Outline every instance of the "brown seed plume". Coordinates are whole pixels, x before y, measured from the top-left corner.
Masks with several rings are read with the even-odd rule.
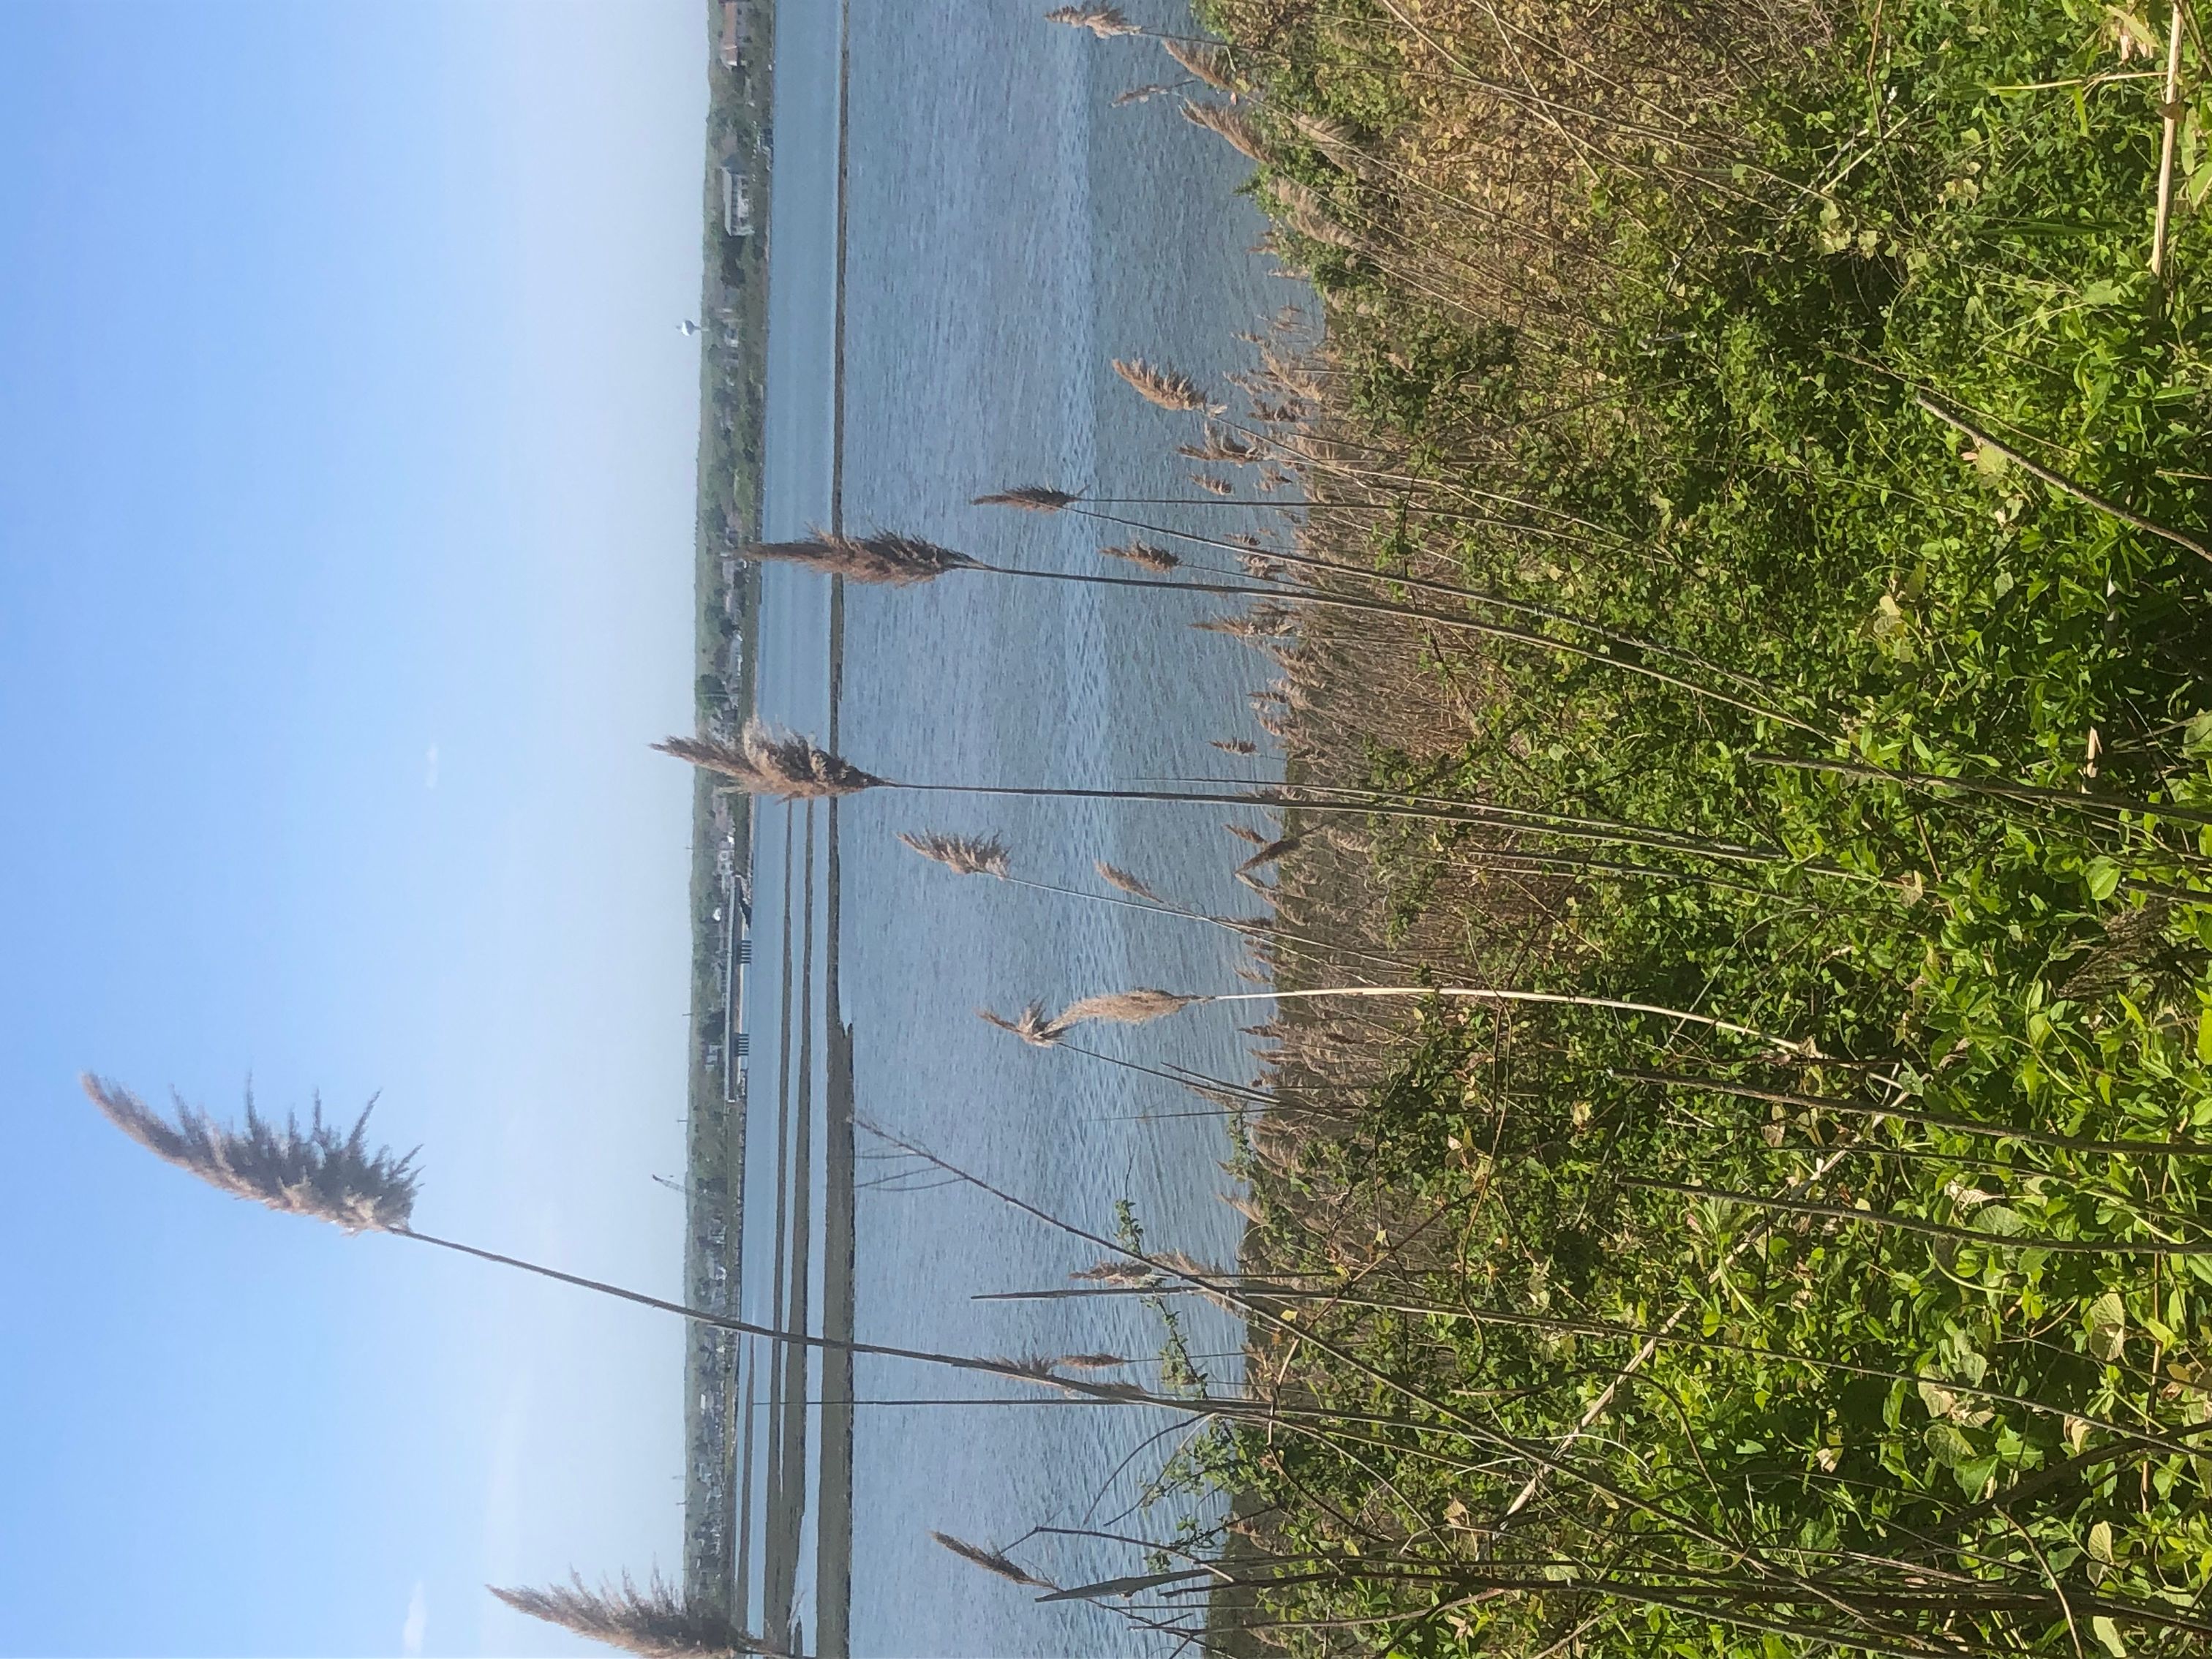
[[[1084,1370],[1114,1369],[1131,1363],[1124,1357],[1103,1352],[1060,1355],[1055,1359],[1055,1364],[1065,1369]]]
[[[1231,496],[1234,492],[1233,484],[1214,475],[1194,473],[1188,476],[1191,483],[1213,495],[1223,497]]]
[[[789,800],[842,796],[881,785],[886,781],[819,749],[801,736],[772,728],[756,720],[749,722],[736,740],[673,736],[653,746],[658,750],[734,781],[748,792]]]
[[[1166,574],[1179,568],[1181,561],[1172,551],[1152,544],[1133,541],[1125,545],[1104,546],[1099,550],[1102,556],[1127,562],[1154,574]]]
[[[933,1530],[929,1535],[943,1547],[986,1571],[1024,1587],[1050,1589],[1057,1587],[1029,1573],[1005,1554],[977,1546],[948,1534]]]
[[[1070,493],[1048,486],[1025,485],[973,497],[971,504],[1009,507],[1028,511],[1049,514],[1060,511],[1080,500],[1080,493]]]
[[[1212,746],[1229,753],[1243,756],[1253,756],[1258,753],[1258,745],[1254,741],[1245,738],[1209,740]]]
[[[415,1153],[396,1156],[387,1147],[370,1147],[364,1134],[373,1101],[347,1133],[325,1121],[318,1098],[306,1127],[290,1113],[281,1125],[259,1115],[248,1093],[242,1127],[222,1125],[176,1098],[173,1123],[118,1083],[88,1073],[80,1079],[87,1094],[111,1123],[156,1156],[230,1194],[283,1212],[329,1222],[348,1232],[405,1231],[421,1178],[411,1166]]]
[[[1113,360],[1114,369],[1139,394],[1158,407],[1176,411],[1199,410],[1208,407],[1205,395],[1191,379],[1172,369],[1152,365],[1142,359]]]
[[[975,562],[968,556],[922,538],[887,532],[856,538],[818,531],[808,540],[752,544],[746,550],[750,557],[794,564],[865,584],[903,586],[926,582],[954,570],[973,568]]]
[[[1255,125],[1242,114],[1226,106],[1185,100],[1181,109],[1185,119],[1218,136],[1248,158],[1257,162],[1263,159],[1262,140]]]
[[[1112,1258],[1099,1262],[1090,1267],[1072,1271],[1068,1276],[1072,1280],[1121,1286],[1142,1285],[1152,1282],[1158,1276],[1149,1268],[1139,1263]]]
[[[1217,44],[1200,41],[1188,41],[1169,36],[1161,41],[1164,50],[1177,64],[1195,78],[1215,89],[1234,94],[1237,89],[1231,76],[1231,60],[1226,49]]]
[[[1318,192],[1292,179],[1271,179],[1268,187],[1282,206],[1285,222],[1297,233],[1316,241],[1347,249],[1358,249],[1363,244],[1358,235],[1337,221],[1330,206]]]
[[[1142,33],[1141,28],[1130,21],[1118,8],[1109,5],[1083,5],[1064,4],[1044,13],[1045,20],[1077,28],[1087,29],[1097,38],[1103,40]]]
[[[1224,830],[1234,836],[1255,847],[1266,845],[1269,838],[1261,833],[1244,825],[1231,823],[1221,825]]]
[[[1221,428],[1209,428],[1204,443],[1177,446],[1177,453],[1188,459],[1202,461],[1242,464],[1250,461],[1260,453],[1255,445]]]
[[[1155,904],[1164,904],[1164,901],[1142,880],[1132,873],[1102,860],[1094,860],[1094,867],[1100,877],[1111,885],[1125,892]]]
[[[897,839],[913,851],[963,876],[979,874],[1006,879],[1011,873],[1010,856],[1005,844],[995,837],[961,837],[933,832],[900,832]]]
[[[641,1590],[625,1573],[618,1589],[611,1585],[596,1593],[588,1589],[578,1573],[570,1584],[544,1589],[488,1587],[493,1595],[515,1610],[592,1640],[650,1659],[731,1659],[731,1656],[780,1656],[787,1650],[746,1632],[715,1610],[687,1606],[679,1593],[654,1575]]]
[[[1240,865],[1237,872],[1240,875],[1275,862],[1297,849],[1302,843],[1302,837],[1292,836],[1267,842]]]
[[[1032,1046],[1048,1048],[1057,1045],[1065,1035],[1064,1025],[1046,1017],[1043,1002],[1033,1001],[1018,1016],[1011,1019],[988,1009],[977,1009],[978,1016],[992,1026],[1016,1036]]]
[[[1140,988],[1124,992],[1106,994],[1082,999],[1062,1010],[1053,1023],[1060,1030],[1075,1024],[1092,1021],[1143,1024],[1175,1013],[1200,999],[1150,988]]]

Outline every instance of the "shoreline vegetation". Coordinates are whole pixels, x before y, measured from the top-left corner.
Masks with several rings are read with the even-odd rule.
[[[1151,1567],[1206,1566],[1109,1603],[1224,1650],[1407,1654],[2185,1653],[2212,1632],[2212,369],[2205,357],[2205,42],[2188,10],[2039,0],[1200,0],[1213,39],[1159,41],[1193,78],[1184,113],[1249,157],[1276,253],[1322,295],[1327,341],[1278,328],[1239,398],[1143,364],[1132,386],[1183,418],[1207,496],[1256,501],[1294,479],[1296,540],[1237,556],[1278,592],[1232,619],[1274,677],[1254,704],[1286,769],[1258,955],[1279,991],[1256,1085],[1193,1080],[1239,1134],[1253,1221],[1237,1269],[1151,1278],[1147,1293],[1226,1296],[1249,1319],[1248,1387],[1179,1468],[1232,1501],[1218,1528],[1152,1540]],[[1145,44],[1112,7],[1052,12],[1116,51]],[[1534,639],[1334,603],[1346,595],[1510,623]],[[1553,994],[1553,1006],[1452,999],[1468,983]],[[1796,1046],[1597,1003],[1684,1009]],[[1413,979],[1437,994],[1417,1006],[1346,994]]]

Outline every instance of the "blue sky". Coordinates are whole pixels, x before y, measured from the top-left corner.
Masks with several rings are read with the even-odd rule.
[[[678,1565],[680,1333],[671,1322],[384,1238],[352,1239],[216,1197],[115,1137],[76,1091],[84,1067],[233,1111],[249,1074],[264,1106],[380,1104],[381,1136],[424,1151],[420,1225],[665,1292],[678,1285],[681,1204],[647,1178],[681,1163],[688,777],[645,744],[689,723],[690,538],[698,357],[673,329],[697,297],[707,9],[698,1],[92,5],[12,1],[0,9],[0,1088],[16,1157],[0,1224],[10,1297],[0,1345],[0,1649],[23,1655],[568,1652],[571,1644],[496,1607],[480,1584]]]

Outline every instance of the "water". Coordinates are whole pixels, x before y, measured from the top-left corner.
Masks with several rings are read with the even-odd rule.
[[[969,496],[1016,483],[1047,483],[1114,497],[1196,496],[1172,445],[1200,437],[1200,420],[1145,405],[1112,373],[1110,359],[1142,356],[1212,380],[1252,360],[1233,335],[1305,295],[1248,250],[1264,227],[1236,191],[1247,165],[1164,99],[1116,110],[1115,93],[1182,75],[1151,40],[1103,41],[1041,21],[1039,0],[851,3],[843,522],[923,534],[1000,563],[1129,574],[1094,552],[1115,526],[968,506]],[[1236,941],[1222,930],[954,876],[897,846],[901,829],[1000,834],[1025,877],[1099,890],[1094,858],[1133,870],[1178,905],[1239,915],[1257,908],[1230,875],[1241,852],[1214,808],[1119,803],[994,800],[879,791],[842,807],[842,1011],[853,1027],[856,1113],[1065,1218],[1109,1236],[1126,1199],[1155,1247],[1232,1261],[1240,1221],[1224,1203],[1228,1139],[1189,1093],[1072,1053],[1030,1049],[974,1016],[1133,985],[1240,991]],[[967,574],[906,592],[848,590],[839,746],[861,766],[898,779],[1097,786],[1187,775],[1264,778],[1269,765],[1208,747],[1219,736],[1260,739],[1245,695],[1267,682],[1266,662],[1233,641],[1188,629],[1208,603]],[[1163,1534],[1181,1507],[1123,1516],[1184,1430],[1166,1414],[1041,1402],[1041,1393],[866,1359],[856,1373],[860,1401],[1006,1395],[1013,1407],[860,1405],[854,1433],[851,1651],[913,1655],[1152,1651],[1168,1644],[1086,1603],[1047,1606],[939,1550],[929,1528],[1003,1546],[1041,1523]],[[745,1311],[820,1319],[827,1092],[827,811],[763,805],[757,825]],[[1159,1352],[1162,1328],[1132,1300],[977,1304],[973,1292],[1051,1286],[1101,1252],[964,1187],[918,1179],[863,1132],[856,1221],[856,1326],[862,1339],[982,1354]],[[783,0],[778,20],[765,533],[799,535],[831,517],[839,15],[825,0]],[[758,659],[763,711],[818,736],[830,720],[827,583],[776,569],[767,578]],[[772,1614],[780,1552],[800,1620],[818,1632],[820,1465],[819,1413],[805,1419],[805,1511],[789,1543],[795,1473],[773,1517],[768,1413],[756,1443],[751,1615]],[[1193,1010],[1141,1030],[1087,1028],[1085,1047],[1241,1080],[1251,1069],[1234,1027],[1263,1016],[1252,1004]],[[1015,1551],[1026,1565],[1068,1584],[1140,1570],[1134,1550],[1042,1538]],[[1203,1370],[1233,1381],[1238,1333],[1225,1316],[1197,1305],[1182,1313]],[[1254,523],[1245,513],[1117,508],[1218,533]],[[1189,29],[1188,14],[1166,0],[1125,7],[1140,23]],[[788,938],[794,967],[787,1026],[779,969]]]

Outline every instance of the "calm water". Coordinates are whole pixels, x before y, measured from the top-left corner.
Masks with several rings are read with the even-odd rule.
[[[1049,483],[1117,497],[1195,496],[1172,447],[1201,428],[1139,402],[1111,372],[1110,359],[1141,356],[1213,377],[1252,358],[1234,335],[1305,295],[1247,251],[1263,225],[1236,191],[1246,164],[1162,99],[1117,110],[1114,94],[1181,74],[1150,40],[1099,41],[1041,21],[1042,0],[852,0],[843,501],[847,528],[899,527],[1005,563],[1091,571],[1114,526],[969,507],[969,495],[1015,483]],[[895,844],[900,829],[997,833],[1011,843],[1019,874],[1095,890],[1094,858],[1130,869],[1182,905],[1248,915],[1219,810],[1108,803],[1018,802],[877,792],[843,808],[842,1006],[854,1030],[857,1113],[1063,1216],[1109,1235],[1126,1198],[1156,1247],[1232,1260],[1241,1222],[1221,1201],[1228,1140],[1188,1093],[1071,1053],[1030,1050],[974,1016],[1142,983],[1194,990],[1244,990],[1224,932],[949,874]],[[1209,748],[1212,737],[1263,738],[1244,698],[1267,680],[1264,661],[1233,641],[1188,629],[1206,603],[967,575],[905,592],[849,591],[841,747],[870,770],[912,780],[1097,785],[1180,775],[1263,776],[1267,765]],[[1161,1415],[1050,1405],[861,1405],[855,1433],[852,1650],[863,1655],[1109,1653],[1165,1646],[1080,1603],[1049,1607],[944,1554],[928,1529],[1005,1546],[1038,1524],[1167,1532],[1177,1507],[1125,1517],[1182,1430]],[[1161,1328],[1131,1301],[975,1304],[973,1292],[1054,1285],[1099,1252],[963,1188],[912,1179],[863,1133],[857,1219],[857,1326],[863,1339],[973,1352],[1159,1352]],[[808,1318],[820,1314],[823,812],[764,806],[759,821],[745,1308],[793,1315],[789,1259],[811,1224]],[[830,516],[839,11],[829,0],[783,0],[779,18],[765,515],[770,537],[798,535]],[[761,704],[770,716],[818,735],[828,720],[826,583],[772,570],[762,619]],[[1252,1004],[1085,1037],[1085,1047],[1240,1079],[1251,1071],[1234,1026],[1261,1017]],[[1133,1551],[1038,1539],[1016,1553],[1063,1583],[1139,1570]],[[969,1380],[863,1361],[862,1402],[996,1393]],[[808,1424],[795,1611],[814,1632],[816,1424]],[[1224,1316],[1196,1307],[1182,1314],[1205,1370],[1233,1379],[1238,1334]],[[779,979],[788,891],[794,978],[805,959],[805,847],[813,842],[814,985],[793,987],[787,1026]],[[805,1195],[797,1141],[801,1013],[814,1020]],[[1222,509],[1136,509],[1218,533],[1243,519]],[[1189,28],[1179,4],[1127,3],[1141,23]],[[775,1530],[756,1472],[755,1540]],[[780,1215],[787,1268],[775,1276]]]

